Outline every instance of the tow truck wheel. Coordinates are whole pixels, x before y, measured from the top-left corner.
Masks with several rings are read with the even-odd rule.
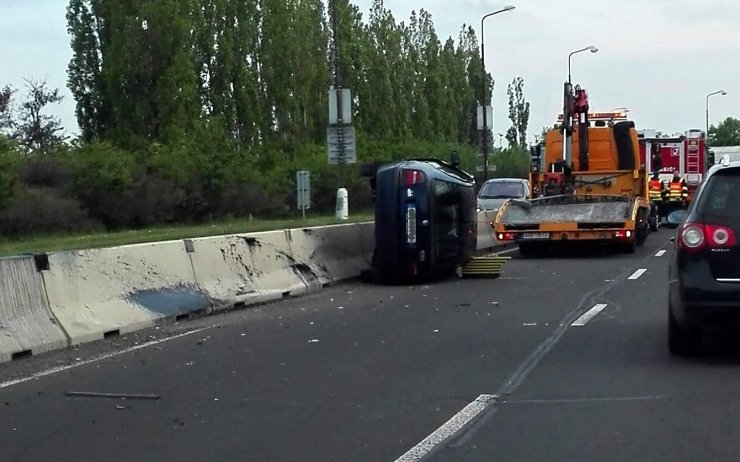
[[[636,238],[634,239],[633,239],[628,242],[621,244],[621,249],[623,253],[629,254],[633,254],[636,252],[637,244],[637,238]]]
[[[648,235],[650,231],[650,217],[647,209],[640,209],[638,213],[638,218],[636,230],[636,246],[642,246],[647,239]]]

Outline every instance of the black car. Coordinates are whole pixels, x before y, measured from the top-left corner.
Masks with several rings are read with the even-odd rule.
[[[668,337],[670,353],[678,355],[689,354],[697,349],[703,331],[732,325],[740,321],[740,246],[738,240],[740,236],[740,162],[724,158],[721,163],[712,167],[698,190],[675,239],[675,252],[669,269],[669,310]]]
[[[371,182],[375,195],[375,236],[376,244],[373,260],[373,268],[376,279],[390,283],[422,279],[439,275],[454,269],[469,259],[476,252],[477,236],[476,203],[474,178],[453,164],[433,159],[423,159],[397,162],[380,166],[372,177]]]

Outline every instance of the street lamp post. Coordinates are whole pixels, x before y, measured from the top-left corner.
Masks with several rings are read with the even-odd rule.
[[[706,138],[708,143],[709,133],[709,100],[711,96],[719,94],[723,96],[727,95],[727,92],[724,90],[720,90],[710,93],[706,96]]]
[[[488,18],[497,14],[514,10],[516,6],[512,5],[508,5],[500,10],[484,15],[481,19],[481,75],[482,97],[482,139],[481,143],[484,159],[484,181],[488,179],[488,157],[487,134],[488,127],[487,114],[487,87],[486,82],[485,59],[484,21]]]
[[[568,82],[571,83],[571,59],[573,55],[577,54],[582,52],[589,51],[592,53],[596,53],[599,51],[598,48],[592,45],[572,52],[569,54],[568,61]]]
[[[568,155],[571,149],[569,137],[567,136],[569,131],[572,126],[572,120],[566,107],[568,98],[564,101],[563,124],[563,160],[566,161],[569,157]],[[571,59],[573,55],[584,52],[589,51],[592,53],[596,53],[600,50],[595,46],[591,45],[571,52],[568,57],[568,73],[567,92],[572,95]]]

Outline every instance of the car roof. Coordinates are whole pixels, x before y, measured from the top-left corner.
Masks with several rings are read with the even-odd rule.
[[[520,178],[493,178],[495,179],[490,179],[486,181],[486,183],[503,182],[521,182],[528,181],[528,180]]]
[[[730,160],[729,157],[723,157],[719,162],[713,165],[707,173],[707,177],[710,177],[720,171],[731,169],[736,169],[740,168],[740,160]]]

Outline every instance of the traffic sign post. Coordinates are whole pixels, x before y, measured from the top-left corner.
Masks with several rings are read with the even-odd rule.
[[[297,208],[302,211],[304,221],[306,217],[306,210],[311,207],[310,173],[309,171],[298,171],[296,175],[297,197]]]
[[[483,181],[488,180],[488,157],[492,147],[493,147],[493,134],[492,130],[493,124],[493,108],[489,105],[484,106],[478,106],[477,111],[477,125],[479,137],[479,146],[482,159],[483,157],[483,162],[479,169],[483,171]]]
[[[339,186],[342,187],[344,180],[344,166],[347,164],[352,164],[356,163],[356,138],[355,129],[351,124],[352,119],[351,104],[351,91],[348,89],[336,89],[332,88],[329,92],[329,126],[327,130],[327,147],[328,163],[331,165],[339,165]]]

